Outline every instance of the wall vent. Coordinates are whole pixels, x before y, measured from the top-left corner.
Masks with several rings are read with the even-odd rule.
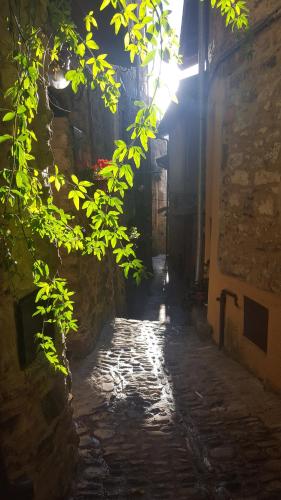
[[[251,299],[245,296],[244,299],[244,336],[246,337],[261,349],[265,352],[267,352],[268,326],[268,309]]]

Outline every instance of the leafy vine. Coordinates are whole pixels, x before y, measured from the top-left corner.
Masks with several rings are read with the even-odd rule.
[[[9,106],[1,119],[7,126],[7,133],[0,136],[0,143],[9,143],[9,163],[1,172],[0,197],[2,212],[1,238],[4,244],[6,268],[12,268],[15,264],[13,260],[12,237],[15,226],[22,232],[33,261],[33,280],[38,290],[36,298],[37,306],[36,314],[43,316],[43,330],[36,335],[40,346],[51,365],[66,375],[67,371],[59,355],[53,339],[44,332],[45,323],[53,323],[62,336],[78,328],[73,312],[72,292],[68,290],[66,281],[57,271],[52,275],[47,263],[41,260],[37,242],[39,237],[48,241],[58,249],[64,248],[68,253],[78,251],[84,254],[95,255],[100,261],[110,249],[115,257],[116,262],[123,270],[126,278],[131,273],[138,284],[146,273],[143,264],[137,257],[127,228],[120,223],[124,207],[124,197],[127,190],[133,186],[134,168],[139,168],[142,160],[146,158],[150,140],[156,137],[158,111],[153,98],[150,103],[135,101],[137,110],[134,122],[128,128],[131,139],[128,144],[122,140],[116,140],[114,154],[108,165],[98,173],[107,182],[107,188],[94,190],[91,181],[79,180],[74,174],[67,176],[60,171],[58,166],[38,168],[33,151],[37,138],[33,126],[38,111],[39,97],[48,85],[47,75],[50,67],[59,63],[66,50],[71,57],[71,67],[65,75],[75,94],[81,86],[89,85],[92,89],[99,88],[105,105],[112,113],[116,113],[120,92],[120,84],[114,67],[95,41],[94,33],[98,26],[93,10],[84,19],[86,35],[82,37],[73,23],[64,1],[58,6],[50,1],[51,22],[52,28],[50,33],[32,25],[22,26],[12,5],[8,28],[13,31],[15,44],[11,59],[17,73],[14,83],[4,94]],[[137,3],[131,3],[126,0],[102,0],[100,10],[111,6],[115,11],[111,21],[117,35],[122,27],[124,31],[124,50],[128,52],[132,63],[137,56],[142,66],[146,66],[157,57],[167,60],[178,59],[178,44],[176,35],[170,25],[168,4],[167,0],[142,0]],[[227,16],[226,22],[234,24],[239,28],[245,26],[247,18],[245,3],[239,0],[233,8],[233,0],[211,0],[211,5],[221,9],[222,14]],[[52,190],[60,191],[63,185],[78,214],[82,211],[87,222],[81,225],[75,216],[58,207]],[[159,86],[159,76],[155,85],[155,95]],[[228,3],[232,10],[228,11]]]

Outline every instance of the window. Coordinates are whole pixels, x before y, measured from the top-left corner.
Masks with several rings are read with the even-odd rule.
[[[268,309],[248,297],[244,297],[244,336],[250,340],[261,349],[265,352],[267,352],[268,324]]]

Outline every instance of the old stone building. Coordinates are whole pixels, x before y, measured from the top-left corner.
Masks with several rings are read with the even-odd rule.
[[[76,460],[78,440],[72,419],[70,377],[53,371],[37,348],[34,337],[41,325],[32,316],[35,310],[34,289],[31,273],[32,260],[25,248],[23,235],[12,235],[16,243],[14,257],[17,262],[16,272],[7,272],[5,261],[1,261],[0,321],[0,467],[1,499],[20,499],[52,500],[64,498],[70,487]],[[63,172],[74,173],[82,180],[91,175],[91,167],[98,158],[110,158],[114,148],[114,140],[124,136],[125,129],[133,117],[133,101],[146,93],[145,75],[127,66],[118,68],[118,77],[123,85],[118,113],[114,115],[105,110],[100,96],[95,91],[81,90],[75,96],[68,87],[64,89],[49,88],[49,97],[43,91],[39,101],[39,113],[34,125],[38,140],[36,147],[36,156],[41,170],[55,161]],[[59,267],[61,273],[68,279],[70,288],[75,291],[75,312],[79,325],[78,332],[70,335],[66,346],[61,345],[61,353],[71,359],[86,355],[92,349],[104,323],[118,313],[124,312],[126,305],[126,290],[123,276],[114,264],[110,254],[100,264],[95,257],[74,254],[66,255],[61,251],[59,258],[51,248],[42,242],[42,254]],[[1,41],[0,55],[1,65],[0,76],[1,96],[16,76],[9,57],[12,48],[12,37],[6,22],[10,14],[10,3],[5,0],[1,5]],[[23,23],[31,19],[39,25],[48,26],[48,0],[37,5],[32,1],[15,2]],[[135,225],[136,211],[135,198],[133,194],[128,202],[124,221]],[[56,196],[57,204],[69,211],[74,210],[63,187]],[[7,151],[4,146],[1,150],[1,169],[6,167]],[[86,1],[83,6],[79,4],[78,19],[89,10]],[[106,40],[108,50],[113,49],[108,36],[100,33],[101,41]],[[116,62],[118,47],[114,46],[111,58]],[[149,179],[146,174],[147,197],[150,201]],[[119,63],[126,65],[128,59],[119,59]],[[136,186],[136,193],[142,181],[141,177]],[[2,124],[1,134],[6,130]],[[140,205],[145,198],[142,194]],[[149,227],[150,219],[144,227]]]
[[[280,328],[281,312],[281,228],[280,217],[281,161],[280,105],[281,85],[281,3],[275,0],[263,2],[250,0],[249,5],[251,14],[249,35],[235,39],[225,29],[219,19],[212,18],[209,37],[210,74],[208,88],[207,130],[208,135],[206,152],[207,164],[206,201],[205,260],[210,260],[209,283],[208,318],[214,330],[214,338],[219,341],[219,304],[216,300],[224,288],[237,295],[238,306],[234,305],[232,297],[227,297],[226,302],[224,330],[224,344],[227,350],[240,359],[263,380],[276,388],[281,389],[281,332]]]
[[[278,496],[281,486],[275,470],[280,470],[280,453],[274,443],[272,429],[280,437],[280,410],[267,425],[267,404],[273,397],[265,398],[260,408],[256,402],[263,392],[260,386],[253,390],[253,407],[245,402],[253,387],[252,378],[209,345],[203,347],[188,327],[186,315],[178,312],[180,300],[176,293],[171,302],[165,298],[167,283],[165,258],[158,259],[157,287],[161,285],[161,294],[150,297],[148,320],[141,321],[118,319],[92,356],[87,357],[79,374],[80,360],[91,352],[106,321],[124,314],[134,298],[132,281],[126,284],[110,253],[99,263],[95,257],[55,251],[43,240],[39,251],[68,281],[75,294],[75,313],[79,326],[78,332],[58,342],[59,353],[66,363],[77,367],[76,394],[72,395],[71,376],[52,370],[33,339],[43,323],[34,317],[36,292],[32,277],[32,255],[28,250],[26,235],[14,228],[6,232],[13,250],[8,265],[4,245],[0,250],[0,500],[63,500],[69,496],[77,460],[78,434],[81,438],[80,455],[86,472],[78,486],[92,498],[105,477],[111,484],[99,494],[106,498],[125,485],[129,495],[145,494],[142,484],[157,495],[175,495],[174,482],[183,489],[182,498],[196,493],[195,498],[218,498],[223,494],[226,480],[236,488],[244,465],[239,455],[246,441],[245,463],[252,462],[243,480],[245,489],[257,470],[256,463],[266,464],[270,456],[269,478]],[[180,275],[205,313],[215,341],[271,387],[281,391],[281,130],[281,0],[249,0],[250,28],[247,33],[232,33],[219,16],[210,16],[207,1],[185,0],[181,45],[185,68],[192,67],[203,53],[204,71],[182,81],[178,92],[179,104],[171,104],[160,126],[159,143],[154,144],[151,163],[149,157],[135,176],[135,186],[125,200],[124,224],[142,235],[134,244],[149,270],[151,266],[151,254],[168,253],[171,269]],[[121,95],[118,112],[114,115],[105,110],[99,94],[89,89],[81,89],[74,95],[69,87],[43,89],[39,96],[39,112],[33,124],[38,140],[34,147],[39,170],[57,162],[61,171],[74,174],[80,179],[92,179],[92,167],[99,158],[111,158],[115,139],[128,139],[127,127],[135,115],[134,100],[147,97],[146,73],[137,66],[132,66],[122,52],[120,39],[111,35],[99,15],[102,24],[96,39],[112,57],[121,87]],[[14,50],[12,26],[7,21],[14,7],[22,23],[29,20],[50,31],[48,7],[51,0],[2,0],[1,5],[0,32],[0,103],[5,108],[4,93],[16,77],[10,56]],[[80,30],[83,17],[99,0],[72,1],[72,15]],[[56,203],[69,212],[74,210],[63,187],[56,195]],[[0,166],[1,172],[9,160],[6,143],[1,145]],[[242,405],[239,398],[245,379],[247,387]],[[105,449],[108,462],[114,458],[111,471],[102,457]],[[76,401],[76,427],[73,420],[72,398]],[[235,390],[227,394],[234,374]],[[225,373],[228,382],[221,390],[220,383]],[[202,394],[210,381],[210,396]],[[1,120],[0,134],[7,131]],[[259,444],[257,451],[252,446],[255,438]],[[226,461],[227,476],[220,465]],[[205,293],[206,277],[208,281],[208,299]],[[222,411],[231,415],[223,421]],[[233,460],[237,470],[233,480]],[[141,292],[137,301],[143,307]],[[51,327],[50,335],[56,338],[56,333]],[[189,341],[183,349],[181,341]],[[139,470],[143,476],[138,483]]]
[[[34,287],[31,274],[32,259],[28,253],[24,241],[24,235],[17,232],[12,235],[15,244],[13,257],[17,262],[17,269],[12,268],[8,273],[5,264],[5,249],[2,245],[1,262],[0,323],[1,336],[0,345],[0,418],[1,494],[2,498],[29,498],[48,499],[63,496],[69,487],[69,483],[76,457],[77,439],[72,421],[70,390],[70,380],[57,373],[53,373],[45,362],[42,354],[38,353],[32,337],[38,330],[40,322],[31,320],[34,309]],[[12,38],[7,28],[6,20],[10,13],[9,1],[1,2],[1,78],[1,96],[14,80],[15,73],[8,56],[12,48]],[[38,140],[35,153],[41,161],[42,169],[52,162],[52,156],[47,144],[50,136],[49,125],[53,118],[43,93],[40,97],[40,112],[35,124]],[[47,2],[41,2],[40,7],[35,10],[30,2],[30,13],[40,23],[45,23],[47,18]],[[7,151],[4,145],[1,149],[1,169],[6,167]],[[23,8],[21,21],[26,22],[26,12]],[[47,248],[42,245],[42,253],[48,252]],[[55,256],[50,253],[50,260],[54,262]],[[1,107],[5,106],[1,97]],[[1,124],[1,134],[5,130]]]
[[[104,109],[101,99],[94,93],[87,90],[82,90],[75,96],[67,86],[66,90],[52,91],[50,103],[54,114],[51,125],[51,147],[55,162],[59,165],[62,172],[72,172],[80,178],[89,180],[91,175],[91,166],[100,158],[108,159],[112,156],[115,139],[119,138],[119,115],[112,115],[109,111]],[[117,311],[121,312],[125,307],[125,290],[124,281],[121,274],[114,265],[111,257],[107,256],[102,263],[90,256],[84,256],[77,254],[63,255],[63,273],[67,276],[71,289],[75,290],[75,312],[79,322],[79,331],[71,335],[68,340],[68,353],[71,358],[85,355],[93,347],[96,338],[105,320],[113,317]],[[67,197],[67,191],[62,188],[56,197],[58,205],[68,210],[73,210]]]
[[[170,241],[182,241],[175,251],[171,245],[169,252],[172,258],[177,258],[181,274],[186,268],[186,260],[190,265],[185,282],[192,282],[196,275],[196,238],[198,234],[198,152],[200,147],[205,157],[205,164],[202,188],[204,205],[199,209],[206,222],[200,239],[204,245],[204,257],[201,261],[201,279],[204,262],[209,279],[207,316],[213,332],[213,338],[265,382],[277,389],[281,390],[281,299],[280,295],[281,277],[280,177],[281,173],[280,116],[281,75],[281,2],[276,0],[249,0],[250,26],[247,33],[234,33],[225,27],[224,20],[210,9],[204,13],[205,23],[201,42],[198,31],[198,1],[186,0],[181,39],[185,68],[194,65],[198,60],[198,51],[205,53],[205,87],[203,99],[203,142],[199,143],[198,133],[193,137],[195,123],[199,124],[200,100],[198,92],[200,75],[190,78],[180,84],[178,111],[172,104],[161,125],[163,131],[170,134],[170,154],[169,177],[176,180],[174,189],[170,180]],[[193,205],[195,229],[182,225],[179,229],[174,223],[172,209],[174,194],[177,190],[186,205]],[[190,183],[185,180],[192,169],[196,178],[190,194]],[[191,256],[186,245],[187,240],[194,247]],[[195,116],[189,108],[194,102]],[[187,207],[183,212],[187,218]]]

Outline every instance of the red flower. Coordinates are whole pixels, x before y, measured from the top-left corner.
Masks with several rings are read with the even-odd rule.
[[[104,168],[110,163],[110,160],[106,159],[98,159],[96,163],[92,167],[93,171],[97,173]]]

